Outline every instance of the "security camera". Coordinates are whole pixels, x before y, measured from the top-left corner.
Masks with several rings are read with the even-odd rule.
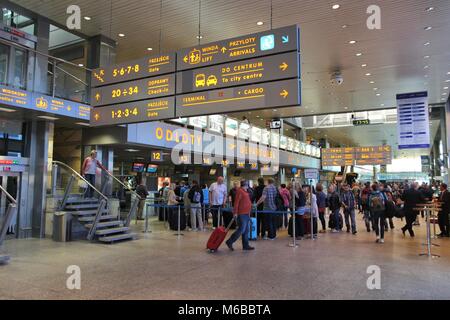
[[[332,85],[341,85],[343,83],[344,79],[341,73],[339,72],[334,72],[331,76],[330,80]]]

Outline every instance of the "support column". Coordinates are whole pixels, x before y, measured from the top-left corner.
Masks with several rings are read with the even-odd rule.
[[[38,54],[38,55],[30,53],[30,58],[28,64],[27,86],[27,90],[50,94],[52,94],[52,88],[49,92],[48,84],[48,80],[49,60],[46,56]],[[36,50],[44,54],[49,54],[49,39],[50,25],[48,21],[42,18],[38,18],[36,24],[35,30],[35,34],[38,39],[36,46]]]
[[[26,210],[23,210],[19,218],[19,238],[34,237],[40,238],[45,236],[45,217],[48,171],[48,164],[50,144],[53,135],[54,125],[52,122],[42,121],[33,121],[28,123],[26,137],[26,153],[30,159],[30,169],[28,183],[28,200]]]

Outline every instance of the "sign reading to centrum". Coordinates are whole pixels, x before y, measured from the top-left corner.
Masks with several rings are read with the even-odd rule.
[[[177,117],[194,116],[279,107],[297,106],[301,105],[299,46],[299,30],[297,26],[291,26],[180,50],[176,54],[156,55],[126,63],[94,70],[92,78],[91,104],[95,109],[91,121],[92,125],[108,125],[170,119]]]

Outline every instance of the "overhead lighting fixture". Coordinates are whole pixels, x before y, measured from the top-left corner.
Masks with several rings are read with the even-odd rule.
[[[448,83],[449,81],[450,83],[450,79],[444,81]]]
[[[147,50],[148,51],[152,51],[154,49],[152,47],[148,47]]]
[[[125,34],[121,33],[119,33],[118,36],[121,37],[125,37]]]
[[[376,82],[374,81],[370,81],[370,84],[374,84]]]
[[[78,125],[90,127],[90,123],[84,122],[77,122],[74,124],[78,124]]]
[[[344,107],[345,110],[348,110],[348,107]]]
[[[424,56],[424,59],[429,59],[430,57],[431,56],[428,55]]]
[[[80,67],[84,67],[84,64],[81,63],[77,65]]]
[[[434,10],[434,7],[430,7],[426,8],[426,11],[429,12]]]
[[[450,87],[445,87],[442,89],[446,90]]]
[[[371,76],[371,73],[367,73],[364,75],[368,76]]]
[[[87,21],[90,21],[91,19],[91,17],[87,16],[86,16],[83,18]]]
[[[16,110],[3,107],[0,107],[0,111],[8,112],[9,113],[18,111]]]
[[[333,10],[336,10],[340,8],[340,5],[338,4],[334,4],[332,7]]]
[[[377,93],[376,96],[381,96],[381,94],[379,93]]]
[[[383,107],[386,105],[384,104],[379,105],[382,107]]]
[[[429,67],[427,64],[425,67],[424,65],[424,69],[430,68]]]
[[[199,39],[203,39],[203,36],[201,35],[197,35],[196,38]]]
[[[426,46],[430,45],[430,42],[426,42],[425,44],[424,42],[424,46]]]
[[[258,26],[262,26],[264,23],[265,22],[259,21],[257,23]]]
[[[357,55],[358,57],[363,55],[361,54],[363,53],[356,53],[356,57]]]
[[[141,150],[133,149],[124,149],[124,151],[129,152],[138,152]]]
[[[345,24],[341,26],[343,29],[347,28],[349,26]]]
[[[59,118],[48,116],[39,116],[37,117],[43,119],[48,120],[55,121],[59,119]]]
[[[351,40],[350,39],[349,44],[356,44],[357,41],[353,40]]]
[[[423,29],[427,31],[432,29],[432,27],[430,26],[428,26]]]
[[[377,91],[379,89],[377,88],[373,88],[374,91]]]
[[[447,72],[447,75],[450,75],[450,72]]]
[[[367,64],[362,64],[361,67],[367,67]]]
[[[443,96],[447,95],[447,93],[442,93]]]

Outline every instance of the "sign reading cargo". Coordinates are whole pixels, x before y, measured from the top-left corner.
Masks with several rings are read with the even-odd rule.
[[[392,163],[392,150],[391,146],[386,145],[384,146],[358,147],[340,148],[334,148],[322,149],[322,166],[341,166],[364,165],[386,165]]]
[[[142,59],[94,70],[92,76],[91,104],[94,108],[90,123],[95,126],[133,123],[202,115],[293,106],[299,106],[301,101],[299,48],[299,30],[296,25],[180,50],[176,53],[149,56]]]

